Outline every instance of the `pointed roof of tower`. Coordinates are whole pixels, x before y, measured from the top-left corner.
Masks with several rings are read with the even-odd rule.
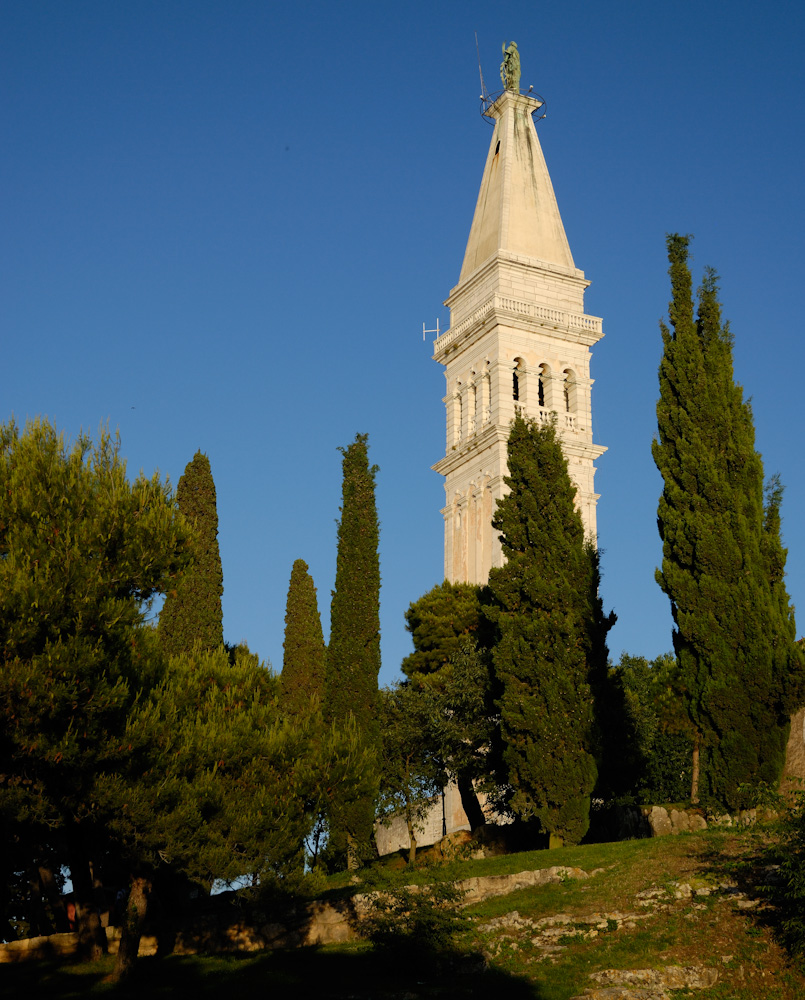
[[[506,89],[485,113],[496,120],[462,267],[459,284],[499,251],[534,258],[571,270],[575,267],[545,161],[531,115],[542,106],[542,101]]]

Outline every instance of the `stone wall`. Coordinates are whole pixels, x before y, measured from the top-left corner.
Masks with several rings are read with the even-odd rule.
[[[612,813],[609,832],[612,839],[634,839],[678,834],[703,830],[713,827],[744,827],[751,826],[760,821],[772,820],[776,817],[772,811],[754,809],[742,810],[735,814],[705,814],[698,808],[677,808],[673,806],[620,806]]]
[[[243,917],[233,920],[231,915],[224,912],[209,913],[193,921],[176,936],[174,954],[245,952],[340,943],[355,939],[356,907],[353,899],[331,903],[319,901],[288,908],[276,916],[262,921]],[[0,944],[0,964],[32,960],[73,958],[78,948],[78,936],[74,933],[63,933]],[[141,938],[139,956],[156,954],[157,939],[149,934]],[[106,931],[109,953],[115,955],[119,949],[120,928],[110,927]]]
[[[371,894],[357,894],[350,899],[333,902],[317,901],[290,907],[265,920],[243,918],[233,921],[225,910],[209,913],[193,922],[177,936],[174,954],[249,952],[282,948],[306,947],[347,942],[358,938],[361,921],[370,909],[372,898]],[[457,886],[464,893],[462,905],[466,906],[525,888],[579,879],[584,880],[597,873],[561,865],[509,875],[475,877],[458,881]],[[68,933],[28,939],[0,945],[0,964],[31,960],[72,958],[76,953],[78,945],[77,934]],[[147,935],[141,939],[139,956],[153,955],[157,947],[157,939]],[[116,954],[119,946],[120,932],[119,928],[107,928],[108,953]]]

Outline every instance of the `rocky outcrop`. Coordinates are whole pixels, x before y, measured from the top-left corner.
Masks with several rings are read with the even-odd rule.
[[[591,875],[581,869],[563,866],[554,866],[549,868],[508,875],[480,877],[457,881],[457,887],[465,893],[461,905],[466,906],[472,905],[493,897],[508,894],[512,892],[541,885],[577,880],[587,880]],[[591,874],[597,874],[598,869]]]
[[[560,913],[538,918],[524,917],[516,910],[477,925],[478,933],[487,938],[478,942],[485,959],[491,963],[507,950],[536,949],[536,961],[554,961],[575,940],[596,938],[613,933],[634,931],[644,921],[651,920],[656,914],[669,911],[678,906],[686,906],[693,912],[706,909],[705,900],[711,896],[714,903],[731,905],[740,910],[761,908],[765,905],[760,899],[749,897],[735,882],[695,879],[688,882],[676,882],[648,887],[636,893],[633,902],[634,910],[581,913]],[[665,970],[669,978],[662,989],[654,977],[664,970],[627,970],[623,972],[606,972],[598,975],[633,977],[629,982],[602,979],[600,988],[583,995],[601,1000],[616,998],[631,998],[637,1000],[660,1000],[667,995],[662,990],[681,988],[670,984],[680,968],[674,966]],[[715,982],[718,973],[713,969],[703,969],[700,986],[696,987],[692,977],[690,988],[702,988]],[[641,977],[650,985],[645,987],[649,992],[642,992]]]
[[[607,970],[591,974],[590,978],[601,986],[587,990],[580,996],[572,1000],[673,1000],[667,990],[692,989],[702,989],[714,986],[719,976],[716,970],[700,966],[668,966],[661,969]]]

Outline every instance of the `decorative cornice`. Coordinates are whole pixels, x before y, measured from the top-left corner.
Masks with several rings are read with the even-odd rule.
[[[435,471],[446,476],[456,468],[464,465],[474,457],[495,446],[507,446],[510,429],[491,424],[479,432],[473,435],[466,441],[455,446],[439,461],[430,468]]]
[[[593,344],[603,337],[602,318],[583,314],[574,314],[501,295],[495,294],[457,326],[448,329],[433,344],[435,361],[439,359],[446,349],[475,327],[481,325],[491,313],[502,318],[513,318],[526,321],[528,326],[550,328],[552,335],[567,334],[567,339]]]

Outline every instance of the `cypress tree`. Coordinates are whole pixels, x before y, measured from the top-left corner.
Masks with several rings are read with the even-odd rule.
[[[488,613],[498,628],[492,663],[502,691],[499,702],[503,760],[507,780],[513,792],[509,806],[521,820],[536,820],[552,842],[578,842],[588,830],[590,799],[597,777],[593,690],[604,681],[606,670],[606,634],[615,617],[604,618],[597,592],[598,564],[596,551],[585,543],[583,526],[574,502],[575,493],[554,425],[539,426],[518,416],[513,423],[508,446],[509,494],[499,502],[493,525],[500,533],[507,564],[490,572]]]
[[[656,580],[670,599],[675,626],[673,640],[688,714],[694,727],[693,801],[701,794],[734,809],[745,804],[748,786],[777,785],[784,763],[790,713],[799,694],[802,665],[795,639],[793,612],[784,585],[785,552],[780,541],[780,486],[773,482],[764,506],[763,463],[755,448],[752,412],[733,376],[732,338],[727,324],[722,324],[716,273],[708,268],[698,292],[698,309],[695,317],[688,257],[689,237],[672,234],[667,239],[672,298],[669,308],[670,328],[661,323],[664,352],[659,371],[658,432],[652,454],[665,483],[658,507],[658,524],[663,544],[663,561]]]
[[[175,583],[175,587],[168,593],[159,618],[159,634],[164,650],[170,655],[191,651],[197,642],[203,650],[214,650],[223,643],[222,609],[223,577],[218,542],[218,521],[215,487],[208,458],[198,450],[179,481],[176,494],[179,509],[190,524],[194,537],[193,551],[194,563]]]
[[[283,665],[281,676],[282,694],[285,707],[292,715],[300,715],[309,704],[312,696],[321,699],[324,687],[325,647],[317,601],[316,589],[305,562],[299,558],[293,565],[286,605]]]
[[[375,476],[378,467],[368,465],[368,436],[359,434],[350,446],[341,450],[343,457],[343,491],[339,526],[335,588],[332,593],[330,639],[326,655],[325,706],[328,718],[338,724],[352,716],[368,748],[378,746],[378,677],[380,666],[379,592],[380,580],[378,551],[379,529],[375,498]],[[337,822],[330,816],[330,849],[334,857],[343,856],[349,844],[349,863],[354,864],[359,854],[366,850],[371,841],[374,816],[373,796],[369,794],[342,813]]]

